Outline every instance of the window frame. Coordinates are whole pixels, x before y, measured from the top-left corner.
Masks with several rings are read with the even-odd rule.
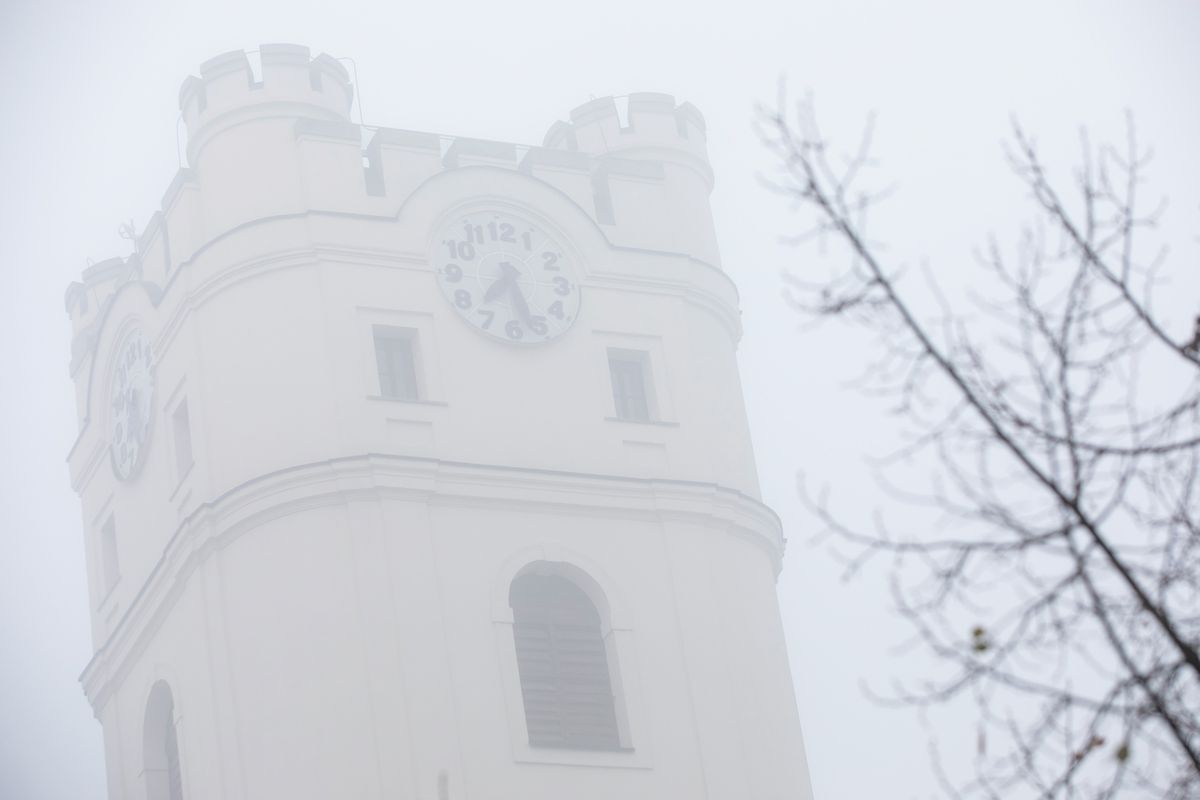
[[[109,513],[99,528],[99,537],[100,559],[99,559],[101,590],[101,603],[111,595],[121,580],[120,558],[115,519],[115,514]]]
[[[194,466],[195,460],[190,412],[186,395],[175,404],[170,414],[170,424],[172,435],[173,458],[176,471],[176,483],[182,482]]]
[[[141,774],[147,800],[185,800],[188,795],[184,788],[183,749],[180,721],[182,717],[171,683],[160,677],[151,686],[146,698],[142,724]]]
[[[654,374],[649,351],[614,347],[608,347],[606,351],[608,364],[610,389],[612,394],[613,419],[625,422],[642,423],[660,423],[657,405]],[[621,371],[637,375],[640,382],[641,398],[634,398],[637,408],[631,409],[626,401],[622,401],[622,396],[629,394],[622,384],[624,379],[618,379]]]
[[[513,761],[517,763],[633,769],[652,769],[654,765],[651,723],[641,686],[634,634],[627,611],[616,586],[597,564],[581,554],[548,543],[525,548],[514,554],[497,573],[492,592],[492,616],[501,670],[501,686]],[[588,595],[599,613],[621,745],[619,750],[583,750],[530,745],[514,637],[514,615],[509,602],[509,591],[514,580],[530,571],[557,574],[569,579]]]
[[[513,580],[510,590],[510,604],[514,618],[513,631],[528,739],[530,747],[601,752],[622,751],[630,749],[624,742],[617,716],[617,700],[612,673],[612,662],[600,611],[588,593],[573,580],[557,573],[532,571],[523,571]],[[580,722],[577,712],[596,702],[589,695],[597,699],[603,697],[602,708],[592,708],[590,723]],[[554,718],[552,723],[535,726],[530,710],[541,710]],[[549,602],[522,602],[517,595],[545,593]],[[533,683],[541,683],[540,699],[531,698],[526,689]],[[576,674],[572,675],[563,665],[572,663]],[[579,675],[590,670],[591,676]]]
[[[400,402],[421,402],[424,398],[421,374],[419,346],[420,332],[415,328],[377,323],[371,325],[371,338],[373,347],[375,370],[378,392],[381,399]],[[382,355],[391,349],[386,347],[381,349],[381,343],[403,343],[408,356],[405,371],[405,380],[398,382],[405,384],[410,391],[406,393],[389,393],[390,386],[385,386]],[[392,363],[389,368],[394,372],[396,365]],[[397,383],[397,378],[393,375],[393,383]]]

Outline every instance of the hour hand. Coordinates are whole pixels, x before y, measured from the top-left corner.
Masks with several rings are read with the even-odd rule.
[[[486,290],[483,298],[483,302],[490,302],[500,296],[507,290],[511,288],[516,288],[515,281],[519,274],[517,269],[507,262],[500,262],[501,276]]]

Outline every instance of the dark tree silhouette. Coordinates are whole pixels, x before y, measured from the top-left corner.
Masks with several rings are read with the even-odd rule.
[[[1143,211],[1139,197],[1149,156],[1137,144],[1132,123],[1122,150],[1089,146],[1085,136],[1081,162],[1069,179],[1054,182],[1033,139],[1015,124],[1007,154],[1013,172],[1029,192],[1031,220],[1013,248],[991,241],[977,254],[980,276],[972,283],[990,288],[970,308],[946,300],[933,270],[915,282],[863,233],[866,215],[882,196],[859,187],[868,171],[870,127],[856,153],[840,159],[830,154],[808,102],[762,110],[762,137],[777,158],[778,172],[768,184],[797,203],[812,218],[800,237],[816,236],[845,248],[846,266],[825,280],[797,270],[786,276],[788,298],[801,313],[862,326],[878,334],[879,348],[866,361],[865,386],[894,400],[908,438],[896,461],[885,462],[880,477],[889,484],[887,465],[911,461],[934,464],[929,492],[915,496],[891,490],[896,502],[930,504],[943,524],[926,530],[895,532],[882,522],[867,530],[845,523],[825,495],[803,494],[844,553],[851,573],[873,557],[889,557],[889,573],[899,608],[940,670],[919,682],[903,684],[891,700],[923,706],[967,699],[978,704],[977,756],[971,765],[934,762],[947,794],[961,798],[1200,798],[1200,325],[1161,316],[1152,302],[1168,266],[1167,251],[1143,253],[1143,232],[1154,225],[1162,205]]]

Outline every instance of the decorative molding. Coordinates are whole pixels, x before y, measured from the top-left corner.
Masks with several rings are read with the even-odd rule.
[[[381,250],[334,248],[314,244],[247,259],[228,267],[192,289],[176,305],[172,314],[165,320],[154,339],[153,348],[156,362],[162,358],[190,315],[211,298],[237,284],[277,270],[318,267],[330,256],[340,263],[362,266],[387,266],[394,268],[430,271],[427,259],[420,255],[406,252]],[[736,289],[732,292],[734,305],[688,281],[672,281],[659,278],[648,278],[630,273],[589,273],[585,286],[612,290],[645,292],[653,289],[663,294],[674,295],[716,317],[736,342],[741,336],[740,316],[736,306]],[[83,406],[87,411],[68,458],[90,430],[93,385],[90,373]],[[116,299],[115,294],[101,318],[94,323],[94,346],[100,342]],[[690,265],[717,270],[704,262],[687,256],[651,251],[635,251],[685,258]],[[168,292],[183,270],[178,268],[167,285]],[[78,493],[87,482],[80,477],[73,482]],[[124,284],[122,290],[130,286],[146,286],[141,281]],[[95,357],[90,364],[93,372],[100,359]],[[156,302],[146,295],[153,305],[161,306],[161,297]],[[730,279],[718,270],[719,274],[732,286]],[[614,250],[635,250],[608,245]]]
[[[179,524],[147,578],[79,678],[97,714],[134,659],[145,648],[191,576],[215,551],[270,521],[317,508],[384,499],[396,499],[439,506],[480,508],[550,514],[579,513],[605,518],[698,523],[723,530],[760,548],[778,574],[784,546],[780,519],[768,506],[736,490],[711,483],[655,478],[647,479],[450,461],[420,457],[372,453],[293,466],[249,480],[196,507]]]

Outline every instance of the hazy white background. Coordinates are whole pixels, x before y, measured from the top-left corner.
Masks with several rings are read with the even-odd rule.
[[[877,111],[881,182],[896,182],[899,193],[876,215],[873,230],[898,260],[927,258],[933,270],[955,281],[974,268],[969,249],[989,232],[1011,235],[1027,210],[999,150],[1012,114],[1018,115],[1065,168],[1084,123],[1097,138],[1121,136],[1124,108],[1135,112],[1143,139],[1155,145],[1154,187],[1172,198],[1162,233],[1173,245],[1174,270],[1200,273],[1200,2],[742,2],[711,10],[696,2],[208,2],[0,2],[0,226],[0,352],[3,447],[0,467],[0,799],[93,800],[104,796],[101,735],[75,679],[90,655],[79,512],[63,463],[76,426],[67,371],[69,340],[62,292],[88,263],[130,250],[115,230],[125,218],[144,226],[176,169],[177,91],[183,78],[216,53],[266,42],[293,42],[356,60],[366,123],[539,144],[548,125],[591,97],[645,90],[670,92],[697,105],[706,115],[717,186],[713,200],[726,268],[741,288],[746,332],[740,356],[765,498],[784,518],[792,543],[779,587],[817,798],[925,798],[933,795],[925,747],[931,731],[958,743],[970,737],[963,714],[934,715],[924,724],[912,713],[883,710],[865,698],[862,685],[887,687],[905,631],[888,609],[886,583],[878,572],[843,585],[836,561],[805,543],[814,529],[795,499],[794,475],[801,468],[846,504],[866,508],[882,502],[863,465],[863,454],[880,451],[891,427],[880,407],[843,388],[864,355],[863,341],[834,329],[804,335],[781,299],[779,275],[789,265],[823,267],[819,251],[784,248],[776,238],[795,224],[783,201],[760,188],[755,175],[770,165],[751,128],[755,101],[773,101],[781,74],[797,93],[811,88],[828,132],[854,135],[869,111]]]

